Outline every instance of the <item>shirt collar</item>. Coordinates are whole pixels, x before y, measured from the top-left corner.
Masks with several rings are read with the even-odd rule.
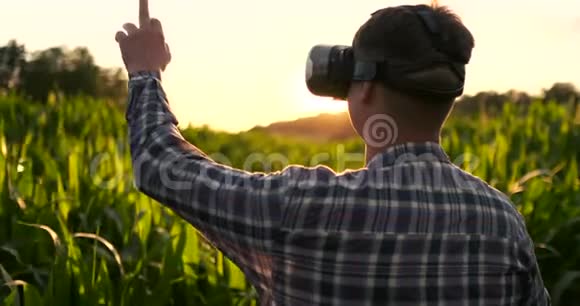
[[[417,161],[442,162],[450,162],[449,158],[440,144],[433,142],[426,142],[416,143],[410,142],[408,143],[400,144],[389,147],[383,152],[373,157],[367,166],[368,168],[381,167],[387,167],[402,163]]]

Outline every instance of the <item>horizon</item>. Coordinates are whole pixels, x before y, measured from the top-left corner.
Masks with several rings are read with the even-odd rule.
[[[200,4],[191,1],[165,0],[151,0],[151,14],[162,21],[173,55],[173,60],[164,76],[164,83],[173,109],[183,127],[208,125],[213,129],[231,132],[244,131],[256,126],[267,126],[271,123],[346,111],[346,103],[315,97],[308,93],[304,80],[305,59],[310,48],[317,44],[350,44],[353,35],[375,10],[385,6],[424,3],[429,1],[370,1],[354,4],[326,0],[313,3],[299,0],[280,9],[280,4],[256,0],[246,2],[218,1]],[[556,82],[568,82],[580,86],[580,62],[576,58],[580,45],[580,3],[573,0],[539,0],[534,2],[515,0],[505,3],[495,0],[485,2],[450,0],[439,2],[455,11],[475,36],[476,44],[468,70],[465,93],[471,95],[481,91],[505,92],[510,89],[520,90],[536,96]],[[9,2],[4,10],[12,13],[0,20],[0,26],[12,31],[0,33],[0,44],[15,39],[26,46],[29,52],[56,46],[86,46],[95,58],[97,65],[104,67],[122,67],[122,60],[113,36],[124,22],[137,22],[137,0],[118,3],[112,0],[93,2],[20,0]],[[42,25],[43,32],[38,31],[37,24]]]

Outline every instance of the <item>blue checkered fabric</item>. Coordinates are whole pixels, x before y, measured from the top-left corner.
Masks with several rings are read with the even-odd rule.
[[[289,166],[282,171],[268,174],[241,171],[216,163],[182,137],[157,74],[141,73],[131,77],[127,116],[135,180],[138,188],[188,221],[228,257],[239,266],[259,293],[260,305],[550,305],[550,298],[544,287],[535,256],[533,243],[528,235],[523,218],[504,194],[452,164],[441,147],[435,143],[411,143],[394,146],[376,157],[363,169],[338,174],[326,167]]]

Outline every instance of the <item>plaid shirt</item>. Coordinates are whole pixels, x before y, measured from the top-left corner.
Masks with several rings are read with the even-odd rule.
[[[240,267],[258,292],[263,305],[549,305],[550,298],[544,287],[534,253],[534,247],[521,216],[503,194],[453,165],[437,143],[412,143],[394,146],[376,157],[364,169],[337,174],[328,168],[291,166],[279,172],[269,174],[244,172],[216,163],[182,137],[159,80],[154,74],[142,73],[131,77],[127,116],[136,184],[141,191],[170,208],[198,229],[217,247]]]

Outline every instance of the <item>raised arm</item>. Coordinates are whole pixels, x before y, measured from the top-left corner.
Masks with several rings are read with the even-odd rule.
[[[126,116],[129,127],[132,160],[136,184],[141,191],[170,208],[192,224],[228,255],[234,258],[242,258],[251,251],[266,253],[270,251],[274,234],[279,227],[281,213],[289,183],[290,171],[268,175],[250,173],[233,169],[214,162],[198,149],[183,138],[177,127],[178,122],[171,111],[166,95],[161,85],[161,73],[171,59],[160,22],[155,19],[148,20],[148,9],[140,7],[140,28],[130,23],[123,26],[126,32],[118,32],[116,38],[119,43],[126,66],[130,74],[129,91],[129,104]]]
[[[207,158],[205,154],[184,139],[177,128],[177,120],[171,111],[160,82],[155,73],[134,73],[129,84],[129,106],[127,111],[134,176],[136,184],[141,191],[174,210],[206,235],[219,246],[240,242],[242,247],[266,251],[271,247],[270,240],[273,231],[277,229],[289,180],[287,174],[278,173],[269,175],[244,172],[221,165]]]

